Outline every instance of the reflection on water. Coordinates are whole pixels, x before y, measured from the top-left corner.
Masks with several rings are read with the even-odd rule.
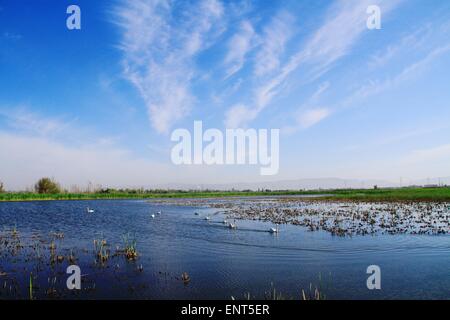
[[[223,221],[225,217],[218,209],[169,205],[153,202],[120,200],[116,201],[79,201],[8,203],[0,203],[0,298],[30,298],[30,277],[33,284],[33,298],[139,298],[162,299],[229,299],[233,296],[239,298],[249,292],[254,298],[263,298],[272,286],[285,296],[300,299],[301,290],[311,284],[321,287],[328,299],[430,298],[439,299],[450,299],[450,239],[448,235],[378,235],[343,237],[334,237],[325,231],[309,232],[305,227],[281,224],[279,234],[272,234],[267,231],[275,225],[269,222],[237,220],[238,230],[231,230]],[[64,290],[67,277],[65,271],[71,256],[82,269],[82,292],[71,292]],[[366,286],[366,267],[376,264],[382,268],[382,291],[369,291]],[[117,254],[124,247],[123,234],[128,234],[135,238],[139,255],[136,261],[128,261],[123,255]],[[94,253],[94,239],[105,239],[110,258],[102,265]],[[186,284],[180,276],[186,272],[191,280]],[[18,244],[11,235],[17,230]],[[94,209],[95,213],[87,213],[86,207]],[[51,245],[56,247],[52,261]]]

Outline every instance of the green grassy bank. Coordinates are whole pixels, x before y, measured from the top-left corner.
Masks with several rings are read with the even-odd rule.
[[[355,200],[368,201],[450,201],[450,187],[442,187],[440,188],[410,188],[388,189],[349,189],[302,191],[195,191],[148,191],[144,192],[140,191],[125,191],[121,192],[115,191],[110,192],[88,193],[72,193],[42,194],[27,192],[14,192],[0,193],[0,201],[32,201],[55,200],[84,200],[107,199],[144,199],[167,198],[196,198],[225,197],[238,196],[242,197],[249,196],[268,196],[283,195],[287,196],[304,195],[325,195],[321,199]]]

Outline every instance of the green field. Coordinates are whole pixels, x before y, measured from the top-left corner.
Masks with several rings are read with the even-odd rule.
[[[0,193],[0,201],[32,201],[55,200],[83,200],[106,199],[143,199],[166,198],[195,198],[226,197],[237,196],[241,197],[250,196],[268,196],[283,195],[287,196],[304,195],[317,195],[321,199],[353,200],[368,201],[450,201],[450,187],[441,187],[439,188],[410,188],[388,189],[349,189],[302,191],[228,191],[167,191],[163,190],[147,191],[111,191],[95,193],[70,193],[48,194],[42,194],[27,192],[14,192]]]
[[[334,195],[331,197],[323,197],[329,199],[350,200],[373,201],[450,201],[450,187],[440,187],[436,188],[408,188],[386,189],[356,190],[335,190],[326,192]]]

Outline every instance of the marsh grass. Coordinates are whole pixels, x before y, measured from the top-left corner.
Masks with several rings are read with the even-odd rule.
[[[306,292],[303,288],[302,291],[301,299],[305,301],[310,300],[326,300],[326,295],[317,287],[312,288],[314,287],[313,286],[311,282],[310,285],[307,291]]]
[[[132,261],[136,260],[138,256],[137,247],[137,241],[135,236],[132,236],[128,233],[122,236],[123,243],[124,247],[124,254],[127,260]]]
[[[19,234],[18,230],[17,229],[17,225],[14,225],[13,230],[12,228],[11,234],[13,238],[18,238]]]
[[[287,300],[287,297],[285,296],[274,287],[272,282],[271,287],[271,289],[265,293],[265,300],[270,300],[274,301],[281,300]],[[246,297],[250,297],[249,293]]]
[[[29,284],[29,300],[34,300],[33,291],[34,290],[33,287],[33,273],[30,273]]]
[[[318,285],[314,285],[310,283],[308,289],[301,289],[299,299],[304,301],[317,300],[326,300],[327,298],[325,292],[329,290],[331,282],[331,272],[330,277],[326,287],[323,286],[323,280],[322,275],[323,274],[319,273]],[[265,292],[264,297],[265,300],[277,301],[282,300],[294,300],[298,298],[294,297],[291,297],[284,294],[276,289],[273,283],[271,283],[271,288]],[[252,300],[253,298],[249,291],[244,294],[244,300]],[[231,296],[232,301],[237,299],[233,296]]]
[[[93,193],[57,193],[53,194],[45,193],[19,192],[10,192],[0,193],[0,201],[28,201],[51,200],[85,200],[108,199],[144,199],[167,198],[204,198],[227,197],[268,196],[289,196],[308,195],[319,196],[314,199],[354,200],[367,201],[450,201],[450,187],[445,187],[425,188],[417,187],[411,188],[343,189],[304,190],[290,191],[285,190],[277,191],[268,190],[264,191],[211,191],[157,190],[147,190],[143,191],[133,190],[118,191],[114,190],[109,190]]]
[[[102,237],[99,239],[94,239],[94,250],[95,256],[97,260],[95,260],[99,262],[102,264],[108,261],[108,260],[110,256],[110,250],[108,249],[108,245],[106,240]]]

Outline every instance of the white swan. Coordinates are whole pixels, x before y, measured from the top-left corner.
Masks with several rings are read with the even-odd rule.
[[[228,227],[231,229],[237,229],[237,225],[234,219],[234,223],[229,223]]]
[[[163,212],[159,211],[157,213],[158,215],[162,215],[160,214]]]
[[[154,218],[155,218],[155,214],[151,214],[151,217]]]
[[[94,213],[95,211],[94,210],[89,208],[88,206],[87,209],[87,213]]]
[[[276,224],[276,228],[271,228],[270,227],[269,232],[273,234],[278,233],[279,233],[279,229],[278,224]]]

